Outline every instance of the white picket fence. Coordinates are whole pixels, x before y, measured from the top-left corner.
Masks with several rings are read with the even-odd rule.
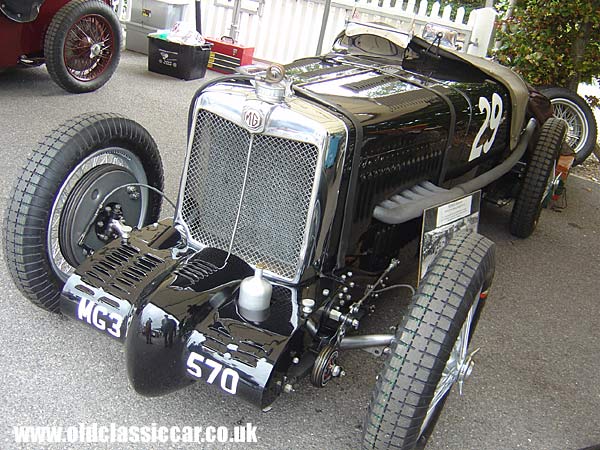
[[[461,51],[478,56],[485,56],[489,47],[497,12],[492,8],[483,8],[472,11],[467,20],[464,8],[458,8],[452,20],[452,6],[447,6],[441,10],[439,1],[432,4],[429,14],[427,0],[369,0],[202,0],[202,34],[211,37],[231,36],[242,44],[255,47],[255,57],[264,60],[286,63],[298,58],[327,52],[339,32],[343,30],[348,19],[385,23],[415,34],[420,35],[425,24],[432,23],[453,29],[458,33],[458,40],[462,45]],[[187,15],[187,20],[194,21],[192,0]],[[323,44],[319,49],[320,36]],[[327,7],[329,13],[324,16]]]

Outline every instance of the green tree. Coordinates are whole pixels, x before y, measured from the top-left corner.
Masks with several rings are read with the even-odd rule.
[[[594,77],[600,75],[600,0],[517,0],[511,17],[507,18],[500,23],[498,38],[500,45],[494,52],[500,62],[512,67],[531,83],[538,86],[551,85],[566,87],[576,91],[579,82],[588,82]],[[507,0],[502,0],[496,5],[501,10],[506,10],[511,2]]]

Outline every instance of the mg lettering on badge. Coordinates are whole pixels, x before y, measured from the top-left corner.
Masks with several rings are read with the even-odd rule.
[[[84,321],[102,331],[104,331],[117,338],[121,338],[121,328],[124,318],[119,314],[108,310],[107,308],[92,301],[82,298],[80,302],[79,302],[77,315],[78,319]]]
[[[263,113],[259,110],[254,108],[249,107],[245,107],[243,111],[243,118],[246,128],[250,131],[254,133],[259,133],[264,131],[265,123],[265,117]]]

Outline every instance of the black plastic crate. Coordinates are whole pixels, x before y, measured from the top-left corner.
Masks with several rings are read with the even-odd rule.
[[[201,46],[192,46],[180,44],[164,40],[156,37],[148,36],[149,41],[148,66],[149,71],[167,75],[186,80],[198,79],[204,77],[206,70],[212,44],[208,43]]]

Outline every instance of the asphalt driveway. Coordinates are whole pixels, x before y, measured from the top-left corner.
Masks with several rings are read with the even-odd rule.
[[[561,212],[544,211],[538,230],[527,240],[516,239],[507,233],[510,210],[484,206],[481,232],[498,244],[496,276],[489,300],[473,343],[481,348],[474,372],[465,389],[465,397],[452,393],[428,449],[540,449],[573,450],[600,443],[600,185],[573,177],[569,182],[567,208]],[[283,395],[267,414],[201,385],[160,398],[150,399],[138,396],[128,384],[121,346],[90,329],[32,306],[15,290],[2,260],[0,264],[0,405],[0,449],[17,448],[12,435],[12,425],[75,425],[82,423],[137,425],[231,425],[250,422],[257,426],[258,443],[213,447],[271,449],[356,449],[365,410],[380,361],[363,351],[348,354],[343,360],[348,376],[319,391],[303,381],[295,393]],[[166,171],[166,193],[175,199],[184,156],[188,101],[201,82],[185,82],[146,72],[144,56],[126,52],[114,79],[96,94],[68,95],[51,82],[44,68],[0,73],[0,152],[3,175],[0,179],[0,208],[2,215],[14,181],[29,152],[44,134],[66,119],[85,112],[113,111],[137,120],[153,134],[161,150]],[[394,300],[387,300],[367,326],[376,330],[380,323],[394,319]]]

